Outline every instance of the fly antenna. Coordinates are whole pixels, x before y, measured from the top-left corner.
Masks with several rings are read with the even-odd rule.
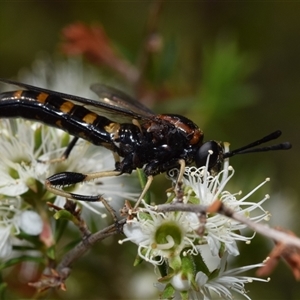
[[[278,138],[282,133],[280,130],[278,130],[258,140],[247,145],[229,152],[223,154],[223,158],[228,158],[238,154],[252,153],[257,152],[273,151],[278,150],[287,150],[291,148],[293,146],[288,142],[286,142],[269,146],[264,147],[252,148],[254,147],[270,141]]]

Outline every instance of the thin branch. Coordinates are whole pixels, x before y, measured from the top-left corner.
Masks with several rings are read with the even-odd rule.
[[[154,210],[158,212],[184,211],[199,214],[207,213],[212,211],[212,206],[215,205],[214,210],[215,213],[218,213],[237,221],[248,226],[250,228],[257,232],[278,242],[298,247],[300,250],[300,240],[297,236],[292,236],[284,232],[277,230],[266,225],[254,222],[240,213],[234,211],[227,207],[220,201],[216,201],[211,207],[200,205],[182,204],[178,203],[174,204],[166,204],[155,206]]]
[[[119,233],[118,227],[119,228],[120,228],[125,224],[126,220],[127,219],[123,219],[119,221],[118,221],[117,225],[114,224],[107,227],[93,234],[92,234],[81,241],[81,242],[68,252],[66,253],[59,264],[56,269],[59,274],[63,273],[62,271],[71,267],[73,263],[85,253],[96,243],[106,238],[115,234]]]
[[[289,246],[293,246],[300,249],[300,239],[297,237],[281,230],[274,229],[262,224],[256,223],[246,217],[242,214],[234,211],[224,205],[221,201],[217,200],[210,206],[186,204],[179,203],[171,204],[164,204],[152,207],[155,212],[166,212],[181,211],[195,213],[199,216],[209,213],[218,213],[248,226],[248,227],[261,234],[272,239],[277,242]],[[42,290],[52,287],[57,287],[64,288],[65,286],[64,282],[67,279],[71,272],[71,268],[72,264],[89,250],[95,243],[103,240],[108,237],[116,234],[120,232],[127,219],[123,218],[114,224],[109,226],[104,229],[99,231],[84,238],[77,246],[66,253],[57,267],[56,270],[52,270],[52,276],[48,276],[46,275],[37,282],[30,284]],[[137,210],[143,211],[142,207]]]

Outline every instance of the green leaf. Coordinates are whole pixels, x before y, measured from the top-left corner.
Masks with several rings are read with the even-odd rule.
[[[152,218],[150,214],[145,212],[139,212],[139,218],[144,221],[151,220],[152,220]]]
[[[178,272],[182,267],[182,260],[180,256],[178,255],[176,256],[170,257],[169,260],[169,266],[176,272]]]
[[[191,204],[199,205],[199,198],[191,196],[190,195],[188,203]]]
[[[62,135],[61,138],[61,147],[67,147],[70,142],[70,135],[66,133]]]
[[[133,266],[136,266],[140,264],[144,261],[139,255],[137,255],[134,262]]]
[[[64,209],[57,211],[53,216],[56,220],[60,219],[64,219],[70,221],[71,221],[76,225],[78,225],[79,221],[78,220],[72,213],[67,210],[62,210]]]
[[[254,103],[257,98],[257,93],[255,88],[247,81],[249,77],[256,69],[256,63],[253,55],[243,52],[239,49],[237,41],[233,38],[218,38],[213,45],[207,45],[204,47],[201,85],[199,92],[198,101],[194,103],[193,111],[201,111],[203,116],[209,121],[213,118],[220,118],[226,116],[230,113],[241,107],[246,107]]]
[[[35,235],[37,236],[30,235],[25,233],[26,232],[21,231],[20,232],[17,236],[17,238],[25,240],[33,244],[35,246],[33,247],[38,249],[44,246],[42,242],[40,241],[39,236]]]
[[[142,169],[137,169],[137,173],[140,184],[142,188],[143,189],[144,189],[147,182],[147,177]],[[151,200],[150,192],[148,191],[147,191],[144,197],[144,201],[148,204],[150,204]]]
[[[175,290],[171,284],[168,284],[165,288],[163,292],[162,293],[160,298],[163,299],[172,299],[175,292]]]
[[[0,284],[0,299],[2,299],[2,300],[6,299],[5,294],[7,287],[7,283],[4,282]]]
[[[58,222],[55,222],[55,241],[58,242],[63,235],[68,224],[68,220],[61,218],[56,221]]]
[[[160,83],[166,81],[172,74],[176,65],[176,60],[178,52],[177,49],[177,44],[174,38],[166,43],[162,53],[158,61],[156,74],[156,78],[155,79],[156,83]]]
[[[188,300],[189,298],[189,296],[187,291],[182,291],[184,292],[180,292],[181,298],[183,300]]]
[[[163,261],[163,263],[158,265],[159,266],[157,266],[161,275],[161,277],[163,277],[167,276],[168,272],[168,266],[166,262],[167,261]]]
[[[200,271],[201,271],[207,275],[208,277],[210,274],[210,272],[206,264],[203,259],[201,254],[199,255],[193,256],[193,261],[195,265],[195,273],[199,272]]]
[[[13,250],[18,251],[29,251],[36,250],[36,248],[31,245],[31,246],[18,245],[14,245],[13,248]]]
[[[42,126],[38,126],[35,131],[34,134],[34,147],[35,147],[34,151],[37,151],[40,147],[42,143]]]
[[[30,261],[35,262],[39,264],[44,263],[44,258],[42,257],[37,257],[29,256],[23,255],[25,256],[16,257],[4,262],[0,263],[0,270],[2,270],[9,267],[13,266],[13,265],[21,263],[25,261]]]
[[[52,247],[48,248],[46,253],[48,257],[52,259],[53,261],[55,258],[55,247],[54,246],[50,246]]]

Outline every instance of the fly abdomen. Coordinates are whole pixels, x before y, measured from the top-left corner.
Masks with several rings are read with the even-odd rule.
[[[0,118],[17,118],[19,117],[31,120],[35,120],[53,127],[59,128],[73,135],[87,140],[94,144],[99,145],[110,143],[112,143],[110,133],[104,129],[112,123],[112,122],[106,118],[98,115],[79,105],[77,105],[61,97],[42,92],[20,90],[20,91],[0,93]]]

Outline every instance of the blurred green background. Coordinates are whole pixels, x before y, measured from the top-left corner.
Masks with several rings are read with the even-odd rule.
[[[300,2],[242,1],[238,2],[216,1],[165,1],[158,23],[158,28],[163,40],[163,50],[154,57],[146,77],[152,88],[167,90],[169,96],[156,100],[152,107],[156,112],[169,112],[183,114],[189,117],[203,129],[206,138],[230,142],[232,150],[280,128],[283,132],[282,141],[290,141],[293,145],[291,151],[255,154],[233,158],[231,163],[237,171],[232,184],[236,191],[241,189],[246,193],[267,177],[271,177],[271,182],[258,193],[257,201],[267,193],[272,196],[267,205],[273,216],[269,224],[282,226],[293,230],[300,236],[299,212],[300,206],[299,202],[300,188],[298,177],[300,168],[299,153],[300,65]],[[50,54],[57,54],[62,29],[69,24],[78,21],[88,24],[101,23],[115,46],[135,64],[144,38],[145,24],[149,14],[150,1],[0,1],[0,77],[5,78],[15,77],[21,68],[30,68],[33,61],[42,50]],[[135,255],[135,247],[131,245],[117,245],[117,239],[96,247],[75,266],[71,277],[67,282],[67,292],[52,292],[50,299],[126,299],[137,297],[133,292],[133,278],[145,271],[141,267],[131,268]],[[279,267],[273,272],[271,283],[254,283],[248,286],[252,299],[300,299],[300,285],[293,279],[290,270],[281,262]],[[250,246],[241,245],[242,256],[234,265],[250,264],[262,261],[267,255],[272,244],[257,236]],[[154,298],[145,293],[145,298]]]

